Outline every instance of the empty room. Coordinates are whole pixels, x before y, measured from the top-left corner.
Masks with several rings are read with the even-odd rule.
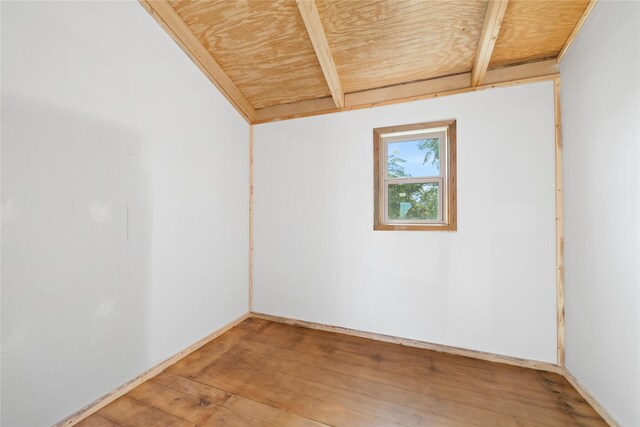
[[[640,426],[640,0],[228,0],[0,1],[1,71],[1,323],[0,422],[3,427],[191,427]]]

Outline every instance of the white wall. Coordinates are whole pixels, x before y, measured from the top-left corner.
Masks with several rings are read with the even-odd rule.
[[[554,139],[553,84],[549,82],[484,91],[377,108],[260,125],[255,128],[255,311],[548,362],[556,362]],[[373,128],[453,118],[458,119],[458,232],[405,232],[373,231]]]
[[[640,176],[638,170],[640,155],[640,2],[601,2],[597,5],[561,64],[564,149],[565,207],[566,365],[578,380],[625,426],[640,426],[640,227]]]
[[[247,311],[248,213],[248,125],[137,2],[2,2],[2,426],[49,426]]]

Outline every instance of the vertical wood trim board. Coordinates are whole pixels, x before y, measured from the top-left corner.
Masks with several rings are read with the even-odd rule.
[[[559,77],[554,80],[554,101],[555,123],[555,184],[556,226],[556,279],[557,313],[557,364],[564,367],[565,359],[565,333],[564,292],[564,224],[563,220],[564,216],[563,201],[563,174],[562,165],[563,159],[561,114],[560,95],[561,86]]]
[[[69,427],[78,423],[127,393],[144,382],[152,378],[191,353],[195,351],[250,317],[250,313],[246,313],[241,316],[182,350],[131,380],[96,400],[73,414],[53,425],[53,427]]]
[[[250,125],[249,128],[249,264],[248,268],[249,282],[249,300],[248,302],[249,312],[253,311],[253,306],[254,276],[253,272],[254,262],[254,125]]]
[[[556,63],[560,63],[569,48],[573,42],[595,6],[598,0],[591,0],[568,38],[558,55],[556,59]]]
[[[591,394],[573,375],[568,369],[562,367],[562,374],[567,380],[579,393],[593,408],[611,427],[620,427],[620,424],[613,417]]]
[[[267,314],[252,312],[250,316],[256,318],[306,328],[338,333],[378,341],[397,344],[444,353],[511,365],[562,374],[562,368],[556,365],[547,362],[537,361],[490,353],[416,340],[363,331],[342,327],[323,324]]]

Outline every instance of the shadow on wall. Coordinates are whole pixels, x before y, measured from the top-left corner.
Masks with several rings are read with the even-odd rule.
[[[140,373],[147,367],[147,294],[150,282],[150,244],[151,228],[148,195],[148,179],[142,164],[142,142],[139,135],[120,126],[71,111],[2,94],[2,298],[1,311],[2,425],[19,426],[50,425]]]

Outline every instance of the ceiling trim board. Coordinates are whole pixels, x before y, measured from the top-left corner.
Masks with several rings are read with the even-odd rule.
[[[559,76],[559,70],[555,60],[543,61],[496,69],[487,71],[484,84],[477,86],[470,86],[471,73],[466,73],[445,77],[346,94],[345,99],[345,107],[341,109],[336,108],[330,98],[303,101],[264,108],[256,110],[256,118],[253,123],[257,124],[337,112],[366,108],[425,99],[498,87],[511,86],[548,80],[552,80]]]

